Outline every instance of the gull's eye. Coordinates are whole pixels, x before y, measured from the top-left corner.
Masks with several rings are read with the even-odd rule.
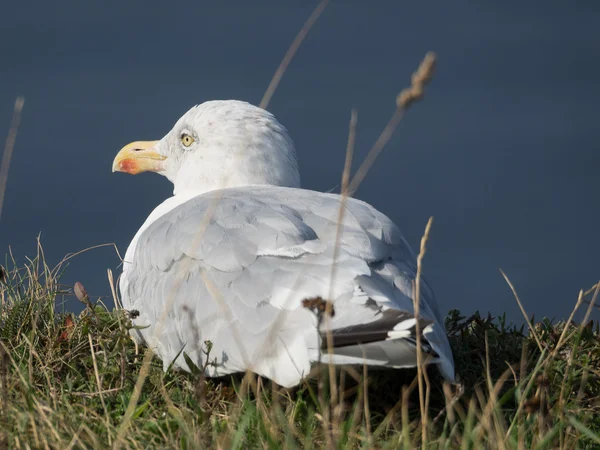
[[[188,134],[185,134],[185,133],[181,135],[180,139],[185,148],[191,146],[194,141],[194,138]]]

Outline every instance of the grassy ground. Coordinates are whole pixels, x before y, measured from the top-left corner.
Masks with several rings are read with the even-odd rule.
[[[334,384],[326,370],[294,390],[284,390],[250,375],[207,381],[201,375],[162,370],[162,364],[128,339],[130,312],[108,309],[87,299],[80,285],[74,290],[88,305],[79,316],[59,313],[56,304],[66,290],[58,284],[60,269],[48,269],[40,254],[23,268],[2,269],[0,291],[1,308],[0,349],[0,448],[97,448],[101,447],[154,448],[412,448],[418,446],[434,448],[600,448],[600,332],[596,323],[537,322],[533,333],[507,324],[503,318],[475,315],[467,318],[452,310],[446,321],[462,386],[443,385],[435,370],[415,371],[367,372],[365,368],[337,370]],[[419,397],[416,380],[421,375],[427,387]],[[147,376],[140,377],[145,357],[149,362]],[[578,304],[586,307],[583,297]]]

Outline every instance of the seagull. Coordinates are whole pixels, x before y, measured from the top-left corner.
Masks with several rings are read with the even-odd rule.
[[[359,365],[397,369],[416,367],[418,344],[427,363],[435,363],[446,381],[455,381],[454,361],[441,314],[430,286],[421,278],[418,318],[414,315],[413,302],[417,268],[416,257],[394,222],[366,202],[332,193],[323,193],[301,188],[295,147],[287,131],[270,112],[240,100],[208,101],[191,108],[160,141],[135,141],[120,149],[113,162],[112,170],[127,173],[156,172],[174,183],[173,195],[156,207],[136,233],[125,254],[119,285],[123,308],[136,311],[131,335],[137,342],[146,343],[161,360],[166,371],[170,366],[192,372],[195,366],[211,378],[249,370],[286,388],[299,384],[316,364]]]

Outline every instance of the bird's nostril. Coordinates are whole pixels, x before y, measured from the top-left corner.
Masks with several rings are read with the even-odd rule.
[[[139,152],[143,150],[144,149],[138,148],[134,148],[133,151],[135,152]]]

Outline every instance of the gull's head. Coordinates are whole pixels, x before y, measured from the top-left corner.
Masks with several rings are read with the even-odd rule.
[[[299,187],[300,181],[294,146],[284,127],[269,112],[245,102],[229,100],[225,101],[209,101],[192,108],[180,118],[172,129],[160,141],[135,141],[123,147],[114,159],[113,170],[134,174],[150,171],[166,176],[174,185],[174,195],[198,194],[216,189],[254,184]]]

